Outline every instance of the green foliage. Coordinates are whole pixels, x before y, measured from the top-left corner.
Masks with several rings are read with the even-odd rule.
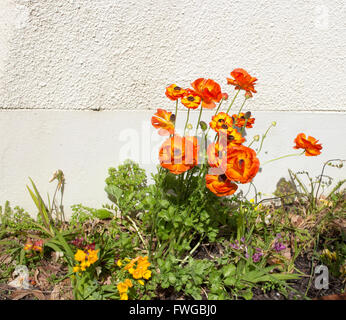
[[[277,184],[276,189],[273,194],[278,197],[281,197],[283,202],[286,204],[288,204],[294,201],[297,192],[297,188],[294,183],[290,182],[292,181],[288,181],[284,178],[281,178]]]
[[[296,194],[300,200],[305,200],[309,205],[309,212],[314,212],[317,208],[319,197],[323,194],[324,190],[332,184],[333,178],[324,174],[327,167],[343,168],[345,160],[339,159],[333,159],[325,162],[322,168],[320,175],[313,179],[307,171],[302,171],[294,173],[293,171],[289,169],[289,173],[291,181],[291,185],[297,190]],[[339,182],[329,195],[330,198],[335,192],[341,188],[345,181],[345,180]],[[303,178],[305,178],[306,182]]]
[[[157,263],[161,273],[153,275],[153,284],[155,284],[163,289],[171,287],[177,292],[181,292],[195,299],[202,299],[202,286],[207,286],[209,283],[208,276],[213,269],[214,271],[214,265],[212,261],[208,260],[199,260],[190,258],[187,264],[182,267],[179,262],[173,255],[169,255],[164,259],[158,258]]]
[[[79,204],[75,205],[71,205],[72,213],[70,220],[70,224],[73,226],[77,226],[76,225],[85,223],[86,221],[91,220],[95,218],[97,218],[101,220],[108,219],[112,218],[114,215],[112,212],[104,208],[100,209],[96,209],[84,206],[82,204]]]
[[[185,180],[183,174],[179,176],[174,175],[165,170],[160,168],[159,173],[153,176],[155,184],[149,186],[147,195],[143,202],[145,212],[142,218],[144,223],[147,227],[158,240],[158,246],[166,244],[168,248],[167,252],[175,252],[179,255],[191,249],[191,242],[195,239],[201,239],[206,237],[210,241],[214,241],[220,232],[220,227],[229,225],[230,221],[230,214],[234,209],[233,202],[233,198],[221,200],[207,189],[204,182],[198,175],[198,170],[192,169]]]
[[[106,185],[105,190],[107,193],[110,200],[115,203],[122,215],[129,215],[133,217],[142,210],[142,201],[146,194],[146,186],[147,180],[145,170],[139,167],[139,165],[130,160],[126,160],[123,165],[118,166],[118,168],[109,168],[108,172],[109,176],[106,180]]]
[[[0,206],[0,232],[8,232],[11,230],[16,232],[37,229],[34,221],[26,211],[18,206],[11,208],[10,203],[6,200],[4,207]],[[1,235],[0,238],[1,240]]]

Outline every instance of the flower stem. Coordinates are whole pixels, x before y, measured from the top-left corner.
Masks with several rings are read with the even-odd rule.
[[[252,145],[255,140],[254,137],[253,139],[249,145],[247,146],[248,148]]]
[[[247,101],[247,98],[245,98],[244,101],[239,110],[237,118],[238,118],[244,106],[246,101]]]
[[[218,112],[224,100],[224,98],[222,98],[216,110],[214,115],[216,115]]]
[[[195,136],[197,136],[197,132],[198,130],[201,117],[203,108],[201,105],[201,107],[197,123],[196,127]]]
[[[262,164],[262,166],[268,163],[281,159],[288,157],[295,156],[299,156],[304,154],[305,153],[305,149],[302,153],[299,153],[291,154],[283,156],[273,159],[267,161]]]
[[[231,103],[226,112],[228,114],[234,102],[240,91],[240,89],[239,89],[233,99]]]
[[[188,108],[187,118],[186,121],[184,131],[184,135],[185,137],[186,129],[188,124],[190,112],[190,108]]]
[[[268,128],[265,133],[262,137],[260,146],[258,152],[257,150],[257,155],[259,154],[262,148],[263,142],[267,135],[269,131],[273,126],[272,123]]]
[[[175,122],[176,124],[178,109],[178,99],[176,100],[175,115]]]

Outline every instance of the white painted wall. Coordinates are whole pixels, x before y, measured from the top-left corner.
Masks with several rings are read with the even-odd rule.
[[[69,205],[81,203],[91,207],[98,207],[108,202],[104,187],[108,168],[119,164],[128,157],[139,162],[149,172],[155,172],[155,167],[158,163],[158,148],[165,138],[159,136],[150,123],[153,111],[105,111],[101,112],[87,111],[48,111],[34,110],[29,112],[25,110],[11,111],[2,110],[0,114],[0,136],[5,138],[1,140],[0,201],[8,200],[14,204],[19,204],[31,212],[35,212],[32,201],[25,187],[29,183],[28,176],[32,177],[44,196],[48,190],[52,196],[55,185],[48,182],[55,170],[62,169],[66,177],[66,187],[64,200],[66,211],[70,213]],[[258,191],[269,194],[275,190],[276,184],[281,177],[288,177],[287,169],[297,170],[308,170],[313,177],[319,175],[324,162],[330,159],[345,157],[346,139],[345,116],[339,113],[324,113],[263,112],[259,111],[254,114],[256,118],[255,127],[248,130],[248,142],[257,134],[262,134],[273,120],[277,120],[277,127],[273,128],[265,141],[263,149],[259,157],[261,163],[273,158],[288,154],[300,152],[293,149],[293,141],[298,132],[305,132],[319,139],[323,146],[322,154],[317,157],[292,157],[263,166],[263,171],[257,175],[254,181]],[[346,178],[346,167],[341,169],[329,168],[326,173],[334,178],[336,182]],[[186,115],[180,112],[178,118],[180,129],[183,125]],[[206,121],[210,120],[211,113],[205,112],[202,119]],[[193,124],[197,119],[197,115],[191,118]],[[247,190],[247,184],[243,191]]]
[[[267,169],[256,179],[262,192],[272,192],[278,179],[286,173],[288,167],[301,170],[308,168],[317,175],[323,161],[334,157],[345,158],[346,64],[346,4],[344,0],[216,0],[212,1],[152,0],[0,0],[0,161],[0,203],[9,200],[32,211],[33,207],[25,190],[28,175],[33,177],[43,191],[51,188],[48,181],[53,171],[59,168],[65,171],[67,183],[65,206],[80,202],[92,206],[100,206],[106,199],[103,189],[108,166],[120,164],[119,151],[126,141],[119,140],[127,127],[136,128],[148,123],[156,107],[173,108],[172,103],[164,96],[165,86],[175,82],[185,87],[198,77],[209,77],[219,82],[224,91],[234,90],[226,85],[226,78],[235,67],[242,67],[258,78],[257,93],[248,105],[256,115],[255,133],[262,133],[274,117],[279,122],[267,151],[273,156],[292,152],[293,139],[298,132],[305,132],[321,140],[324,147],[322,156],[279,162]],[[335,171],[336,179],[345,177],[345,171]],[[153,131],[149,128],[140,137],[148,137]],[[154,162],[143,164],[152,171]]]

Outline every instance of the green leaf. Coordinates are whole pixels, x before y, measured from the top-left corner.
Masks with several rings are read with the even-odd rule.
[[[236,277],[235,276],[231,276],[225,279],[224,280],[224,284],[228,286],[235,286],[235,285],[237,281]]]
[[[176,278],[174,274],[173,273],[169,273],[168,276],[169,281],[173,286],[175,284],[177,279]]]
[[[160,200],[159,203],[162,208],[166,209],[170,206],[170,202],[169,201],[164,199],[165,200]]]
[[[123,191],[119,188],[113,185],[107,185],[105,188],[105,190],[108,195],[109,199],[117,204],[119,204],[120,199],[122,195]]]
[[[241,295],[241,296],[247,300],[251,300],[253,298],[253,294],[251,289],[249,289],[247,290],[242,292]]]
[[[222,271],[225,278],[229,278],[228,277],[235,274],[236,272],[236,268],[234,264],[229,264],[231,265],[227,265],[222,268]]]
[[[113,213],[105,209],[99,209],[94,212],[94,216],[98,218],[99,219],[103,220],[104,219],[108,219],[113,217]]]

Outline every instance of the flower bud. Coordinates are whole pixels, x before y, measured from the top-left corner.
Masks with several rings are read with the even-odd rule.
[[[277,123],[275,122],[277,121],[273,121],[272,123],[273,124],[271,125],[275,127]]]
[[[200,121],[199,126],[200,124],[200,126],[203,131],[207,130],[207,125],[204,121]]]
[[[245,94],[245,98],[248,99],[252,97],[252,93],[249,91],[248,90]]]
[[[256,135],[253,137],[254,141],[259,141],[260,137],[259,135]]]
[[[193,127],[191,123],[188,123],[187,128],[189,130],[191,130]]]

